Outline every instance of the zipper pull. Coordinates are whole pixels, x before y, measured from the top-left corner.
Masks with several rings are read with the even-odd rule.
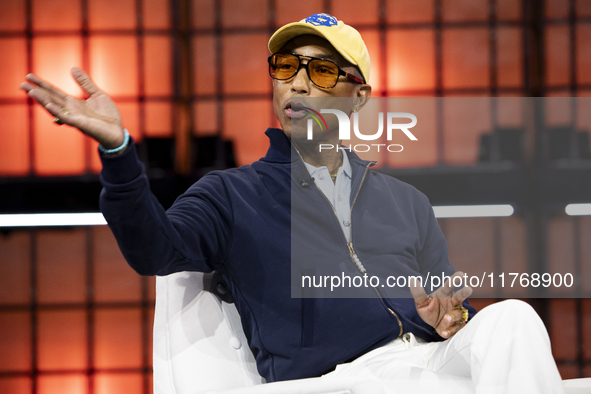
[[[348,250],[349,248],[350,254],[351,256],[355,255],[355,253],[353,249],[352,242],[348,242],[347,244]]]
[[[362,274],[366,274],[366,270],[365,268],[356,254],[353,248],[352,242],[348,242],[347,245],[349,249],[352,260]]]

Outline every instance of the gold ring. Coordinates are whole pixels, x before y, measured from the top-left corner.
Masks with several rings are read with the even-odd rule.
[[[462,318],[464,323],[466,323],[467,322],[469,317],[469,313],[467,309],[460,305],[458,305],[453,307],[453,310],[461,310],[462,312]]]
[[[67,116],[69,112],[64,108],[62,108],[61,111],[62,116]]]
[[[53,122],[57,124],[58,125],[63,125],[64,123],[60,118],[56,116],[55,118],[54,116]]]

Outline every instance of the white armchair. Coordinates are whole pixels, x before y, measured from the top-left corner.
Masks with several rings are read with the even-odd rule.
[[[217,275],[188,272],[181,272],[156,279],[156,304],[153,339],[154,394],[200,394],[204,393],[233,394],[379,394],[384,392],[381,386],[373,382],[361,381],[354,378],[337,382],[316,378],[266,384],[257,371],[254,358],[248,346],[237,311],[233,304],[221,301],[230,297]],[[591,379],[564,380],[567,394],[591,393]]]

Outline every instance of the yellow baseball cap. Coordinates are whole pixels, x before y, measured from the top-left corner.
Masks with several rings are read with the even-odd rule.
[[[319,13],[310,16],[298,22],[290,23],[278,29],[271,37],[268,44],[268,47],[271,53],[275,53],[281,49],[288,41],[297,36],[307,34],[317,35],[324,38],[329,41],[336,50],[349,62],[359,68],[366,83],[368,83],[370,74],[370,57],[366,46],[360,34],[357,30],[332,16],[324,13]]]

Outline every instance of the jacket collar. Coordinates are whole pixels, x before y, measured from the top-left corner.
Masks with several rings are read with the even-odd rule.
[[[266,155],[261,160],[267,162],[279,163],[292,165],[291,171],[292,177],[296,182],[304,187],[311,185],[312,180],[303,162],[288,137],[284,134],[283,130],[276,128],[268,128],[265,133],[270,140],[270,145]],[[345,149],[347,155],[352,169],[352,190],[355,191],[360,185],[366,168],[375,165],[376,162],[361,160],[356,153]]]
[[[299,156],[288,137],[284,134],[283,130],[276,128],[268,128],[265,133],[270,140],[270,145],[266,154],[262,159],[262,161],[288,164],[286,163],[294,163],[297,161],[301,161]],[[374,165],[376,162],[367,161],[360,159],[356,153],[345,149],[352,167],[359,166],[364,167]],[[352,172],[355,172],[354,167]]]

